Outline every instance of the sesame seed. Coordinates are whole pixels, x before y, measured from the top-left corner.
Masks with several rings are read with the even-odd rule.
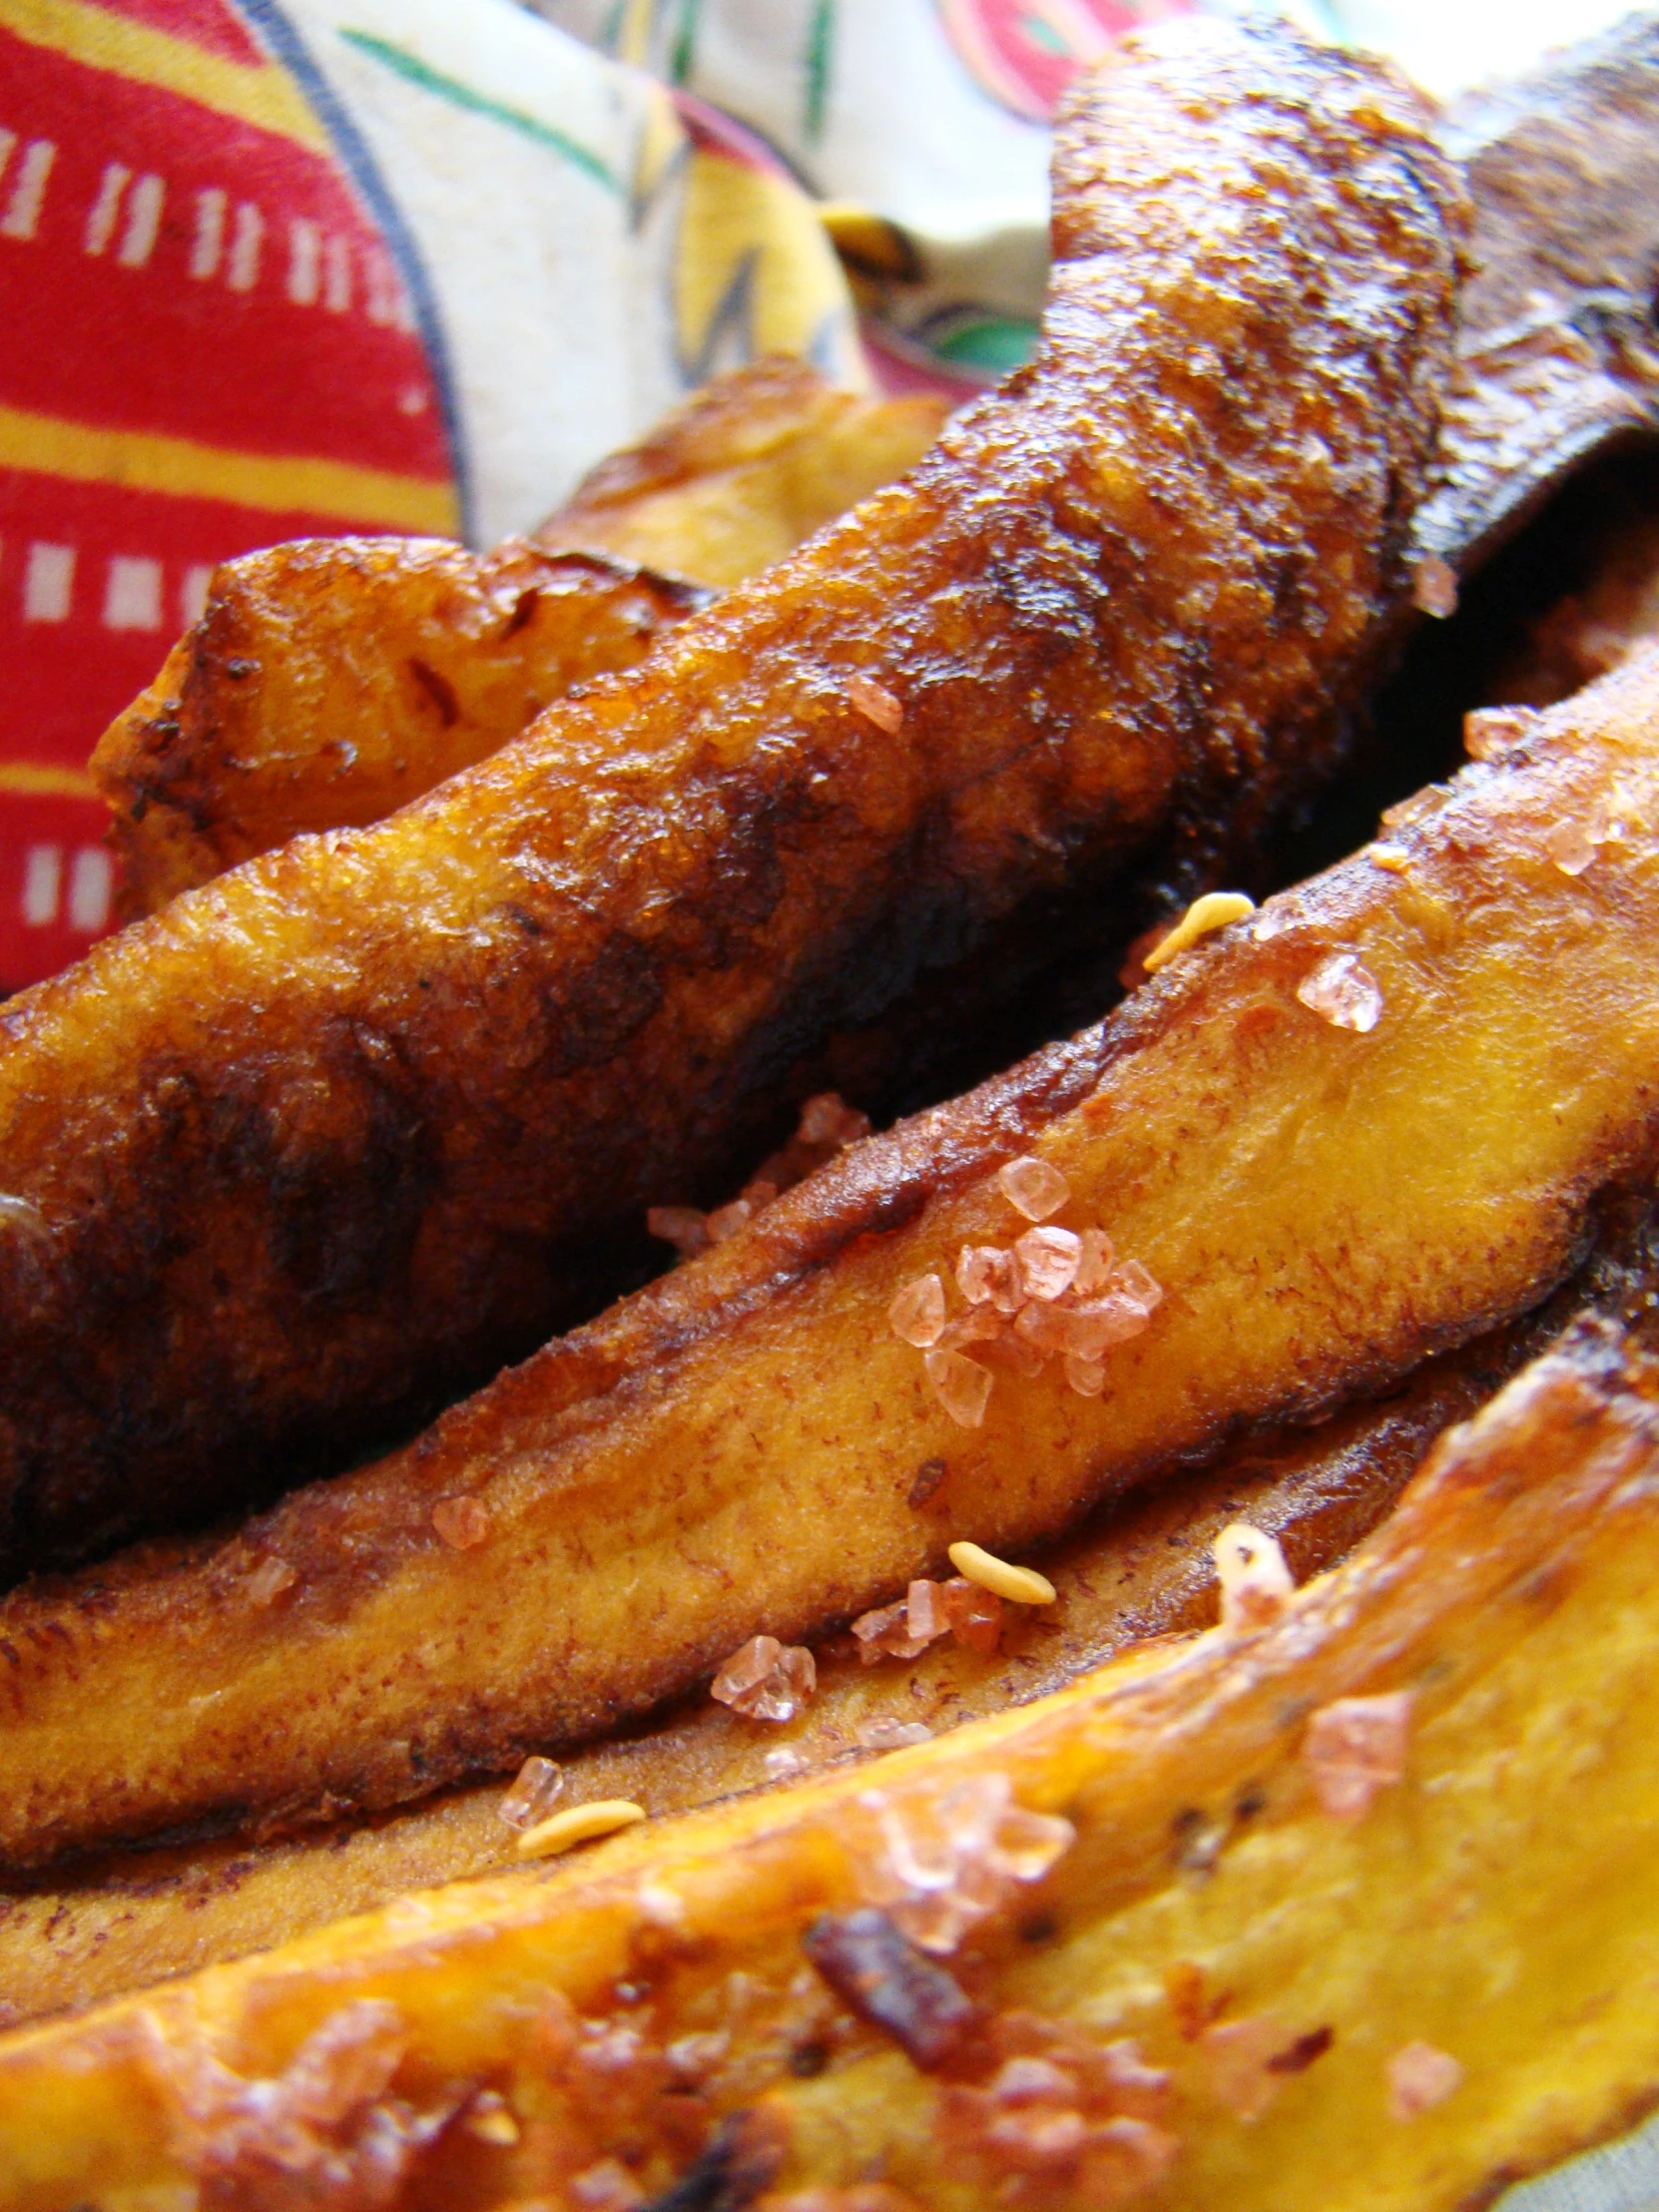
[[[1154,973],[1200,938],[1255,912],[1254,900],[1239,892],[1208,892],[1192,902],[1176,925],[1151,949],[1142,955],[1142,965],[1149,974]]]
[[[523,1833],[517,1841],[517,1855],[522,1858],[552,1857],[584,1842],[611,1834],[645,1819],[644,1809],[629,1801],[596,1801],[564,1810]]]
[[[1051,1582],[1034,1570],[1004,1561],[972,1541],[959,1541],[948,1546],[949,1561],[963,1578],[1010,1602],[1031,1605],[1044,1605],[1054,1602],[1057,1594]]]

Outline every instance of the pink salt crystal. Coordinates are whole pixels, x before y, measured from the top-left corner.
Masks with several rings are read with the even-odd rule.
[[[941,1953],[953,1950],[969,1928],[1007,1902],[1016,1886],[1040,1880],[1075,1839],[1075,1831],[1065,1819],[1032,1813],[1012,1802],[1012,1785],[1006,1773],[980,1773],[966,1777],[927,1801],[908,1797],[900,1807],[880,1792],[867,1792],[859,1802],[874,1815],[882,1847],[864,1869],[866,1893],[919,1947]]]
[[[1384,1004],[1380,985],[1354,952],[1344,949],[1330,955],[1305,977],[1295,993],[1301,1002],[1333,1025],[1364,1034],[1376,1028]]]
[[[1562,873],[1574,878],[1583,874],[1595,860],[1606,837],[1605,826],[1598,816],[1588,826],[1569,820],[1554,824],[1544,836],[1544,851]]]
[[[750,1222],[754,1209],[748,1200],[740,1198],[708,1214],[705,1227],[710,1243],[719,1245],[739,1234]]]
[[[573,2175],[567,2184],[570,2194],[586,2212],[633,2212],[646,2201],[646,2192],[624,2164],[614,2158],[606,2158]]]
[[[1009,1324],[1005,1317],[990,1307],[973,1308],[947,1322],[937,1341],[941,1348],[959,1350],[976,1343],[998,1342],[1005,1337]]]
[[[888,735],[896,735],[902,726],[903,712],[900,702],[881,686],[856,673],[846,680],[846,695],[850,704],[869,721]]]
[[[1418,561],[1412,576],[1412,602],[1420,611],[1436,619],[1445,620],[1455,613],[1458,602],[1457,574],[1444,560],[1436,556],[1430,556]]]
[[[1522,708],[1498,708],[1472,711],[1465,716],[1463,726],[1464,749],[1469,759],[1478,762],[1486,762],[1503,756],[1525,740],[1539,720],[1535,712]]]
[[[521,1830],[534,1826],[547,1815],[563,1791],[565,1779],[563,1771],[555,1761],[536,1754],[523,1763],[514,1782],[504,1794],[498,1807],[499,1816],[510,1827]]]
[[[959,1253],[955,1271],[957,1286],[965,1300],[973,1307],[989,1306],[998,1313],[1010,1316],[1018,1311],[1022,1299],[1013,1252],[993,1246],[964,1246]]]
[[[1243,2121],[1254,2121],[1266,2110],[1280,2087],[1280,2077],[1270,2070],[1269,2061],[1285,2043],[1284,2032],[1268,2019],[1258,2015],[1210,2024],[1198,2038],[1211,2094]]]
[[[1025,1232],[1014,1245],[1020,1287],[1026,1299],[1053,1302],[1071,1288],[1079,1269],[1082,1255],[1082,1238],[1070,1231],[1052,1227],[1038,1227]]]
[[[1140,1261],[1131,1259],[1122,1263],[1112,1271],[1107,1287],[1111,1295],[1138,1307],[1143,1313],[1150,1315],[1164,1300],[1163,1288]]]
[[[975,1362],[953,1351],[934,1349],[925,1354],[926,1374],[938,1402],[950,1418],[962,1427],[973,1428],[982,1425],[993,1381],[990,1372]]]
[[[254,1605],[263,1609],[268,1608],[298,1580],[297,1570],[287,1561],[274,1554],[264,1558],[250,1577],[247,1586],[247,1595]]]
[[[941,1585],[928,1579],[913,1579],[908,1584],[906,1600],[906,1627],[909,1635],[928,1643],[946,1634],[950,1626]]]
[[[892,1717],[879,1717],[858,1728],[856,1740],[859,1748],[884,1752],[914,1745],[931,1740],[933,1731],[926,1724],[919,1722],[905,1722]]]
[[[950,1631],[955,1641],[985,1656],[997,1650],[1002,1622],[1002,1600],[994,1593],[961,1577],[952,1577],[941,1586],[941,1599]]]
[[[1113,1269],[1114,1249],[1111,1239],[1099,1227],[1082,1232],[1079,1266],[1071,1288],[1080,1296],[1085,1297],[1104,1288]]]
[[[790,1721],[816,1690],[816,1663],[810,1649],[784,1645],[776,1638],[764,1634],[753,1637],[726,1662],[711,1684],[711,1696],[747,1717],[780,1723]]]
[[[769,1777],[776,1780],[788,1779],[808,1771],[808,1761],[800,1751],[792,1747],[784,1747],[766,1754],[763,1763],[764,1768]]]
[[[670,1243],[687,1259],[709,1248],[710,1241],[706,1215],[700,1210],[678,1205],[649,1208],[646,1219],[648,1233],[654,1238]]]
[[[1213,1544],[1221,1592],[1221,1626],[1233,1634],[1265,1626],[1282,1615],[1296,1587],[1279,1542],[1272,1536],[1245,1523],[1235,1523],[1222,1530]]]
[[[1043,1371],[1050,1355],[1027,1338],[1011,1332],[1000,1340],[996,1349],[998,1355],[1004,1357],[1017,1373],[1028,1379],[1038,1377]]]
[[[858,1642],[860,1662],[867,1666],[876,1664],[880,1658],[887,1656],[912,1657],[924,1647],[925,1639],[919,1642],[912,1640],[909,1633],[905,1600],[887,1606],[872,1609],[857,1617],[850,1623],[850,1632]]]
[[[943,1285],[937,1274],[930,1273],[902,1287],[893,1298],[888,1309],[889,1326],[899,1339],[912,1347],[923,1350],[936,1344],[945,1326],[946,1308]]]
[[[1323,1811],[1335,1819],[1354,1822],[1366,1816],[1380,1790],[1404,1778],[1412,1699],[1408,1691],[1340,1699],[1317,1710],[1310,1721],[1302,1752]]]
[[[1388,2107],[1391,2118],[1407,2122],[1446,2100],[1461,2085],[1465,2068],[1450,2054],[1422,2040],[1412,2040],[1395,2051],[1387,2061]]]
[[[1030,1155],[1009,1162],[999,1170],[996,1179],[1000,1189],[1017,1211],[1033,1222],[1042,1222],[1060,1209],[1070,1197],[1070,1188],[1064,1176],[1045,1161]]]
[[[1067,1383],[1075,1393],[1086,1398],[1098,1397],[1104,1390],[1106,1370],[1103,1363],[1082,1360],[1073,1355],[1067,1355],[1064,1363]]]
[[[1090,1364],[1098,1363],[1110,1347],[1144,1333],[1148,1326],[1147,1310],[1136,1300],[1111,1296],[1070,1307],[1032,1305],[1023,1310],[1015,1325],[1016,1333],[1045,1354],[1060,1354]]]
[[[447,1547],[458,1550],[473,1548],[487,1541],[491,1526],[490,1516],[485,1506],[475,1497],[464,1495],[440,1500],[431,1508],[430,1520],[435,1533]]]
[[[802,1107],[798,1132],[801,1142],[811,1145],[834,1145],[841,1148],[868,1135],[871,1126],[866,1115],[846,1106],[839,1094],[831,1091],[810,1097]]]

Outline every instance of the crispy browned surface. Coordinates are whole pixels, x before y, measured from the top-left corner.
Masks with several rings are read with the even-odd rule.
[[[1649,1723],[1659,1675],[1650,1611],[1659,1557],[1659,1374],[1591,1328],[1445,1438],[1391,1517],[1347,1565],[1302,1589],[1279,1620],[1121,1661],[1042,1701],[861,1769],[638,1830],[532,1878],[457,1885],[78,2020],[0,2040],[0,2195],[17,2212],[186,2194],[248,2209],[323,2201],[472,2211],[535,2202],[563,2212],[683,2185],[665,2204],[742,2208],[764,2188],[853,2190],[874,2172],[902,2193],[764,2200],[772,2212],[978,2212],[1015,2173],[1043,2212],[1092,2212],[1131,2201],[1145,2212],[1453,2212],[1613,2131],[1651,2105],[1659,2079],[1659,1775]],[[1320,1803],[1307,1753],[1333,1700],[1406,1696],[1403,1757],[1362,1818],[1341,1821]],[[976,1874],[977,1920],[934,1931],[932,1957],[905,1946],[894,1924],[925,1904],[918,1870],[941,1860],[941,1830]],[[1400,2053],[1421,2045],[1456,2062],[1437,2102],[1402,2118],[1388,2086]],[[1030,1857],[995,1881],[964,1825],[962,1791],[1007,1793],[997,1842]],[[833,1967],[853,1913],[882,1968],[862,1992]]]
[[[699,1197],[759,1150],[744,1113],[824,1029],[887,1006],[938,965],[974,966],[995,932],[1064,887],[1098,902],[1136,867],[1192,878],[1233,859],[1333,756],[1334,723],[1398,582],[1395,551],[1419,481],[1448,341],[1459,188],[1402,97],[1370,66],[1283,33],[1213,25],[1169,34],[1098,77],[1061,134],[1054,302],[1038,359],[954,422],[912,475],[669,636],[645,665],[548,714],[521,740],[375,829],[297,840],[179,900],[0,1011],[0,1153],[12,1206],[0,1231],[0,1572],[199,1513],[345,1451],[378,1421],[529,1347],[574,1303],[573,1240],[636,1225],[648,1201]],[[848,698],[853,674],[876,680],[902,704],[895,737]]]
[[[1647,8],[1498,89],[1466,95],[1441,122],[1440,143],[1464,167],[1478,217],[1472,273],[1460,305],[1458,360],[1442,434],[1441,481],[1416,518],[1415,544],[1466,574],[1524,522],[1545,495],[1587,457],[1659,422],[1659,359],[1653,348],[1654,210],[1659,207],[1659,14]]]
[[[1652,1179],[1659,1099],[1659,1007],[1648,983],[1659,899],[1659,657],[1650,657],[1534,724],[1526,746],[1426,798],[1409,827],[1173,963],[1111,1020],[962,1099],[855,1147],[760,1214],[749,1229],[508,1374],[378,1466],[302,1491],[227,1540],[125,1557],[63,1585],[25,1588],[0,1605],[0,1856],[17,1865],[168,1826],[397,1802],[542,1745],[595,1735],[695,1682],[756,1631],[796,1640],[892,1594],[961,1536],[1014,1550],[1059,1530],[1098,1499],[1211,1455],[1245,1425],[1305,1416],[1387,1383],[1422,1359],[1534,1304],[1575,1265],[1605,1193]],[[1167,1290],[1149,1332],[1113,1352],[1103,1395],[1077,1397],[1057,1373],[999,1372],[983,1426],[954,1428],[885,1317],[896,1291],[933,1270],[948,1282],[963,1244],[1008,1244],[1023,1227],[992,1171],[1032,1147],[1070,1181],[1063,1226],[1099,1224]],[[1360,961],[1382,996],[1369,1033],[1332,1025],[1298,996],[1338,950]],[[464,1494],[488,1516],[484,1542],[450,1550],[434,1531],[433,1506]],[[1586,867],[1558,867],[1550,840],[1577,825],[1600,836]],[[274,1560],[294,1574],[274,1604],[256,1602]],[[916,1470],[941,1458],[946,1477],[912,1506]]]
[[[94,751],[90,770],[112,813],[111,839],[121,857],[131,910],[140,913],[300,831],[370,824],[499,748],[574,685],[638,663],[660,634],[704,601],[694,588],[605,559],[551,555],[517,539],[480,556],[442,540],[346,538],[296,541],[245,556],[216,570],[204,616],[175,648],[155,682],[111,727]]]
[[[1279,1539],[1299,1582],[1332,1565],[1378,1524],[1440,1430],[1470,1413],[1580,1313],[1598,1313],[1648,1341],[1657,1333],[1648,1295],[1659,1287],[1651,1224],[1643,1217],[1610,1226],[1595,1255],[1537,1312],[1424,1364],[1382,1400],[1331,1416],[1312,1430],[1282,1429],[1245,1438],[1216,1466],[1157,1492],[1108,1506],[1040,1557],[1060,1596],[1052,1610],[1006,1609],[998,1652],[985,1658],[947,1638],[913,1659],[866,1667],[837,1639],[818,1648],[818,1695],[787,1728],[745,1719],[701,1695],[641,1730],[585,1746],[566,1758],[563,1802],[630,1799],[658,1817],[778,1781],[767,1757],[786,1747],[809,1771],[858,1754],[883,1725],[914,1721],[938,1731],[1046,1694],[1138,1640],[1204,1628],[1216,1617],[1211,1546],[1223,1526],[1242,1518]],[[469,1787],[344,1830],[339,1825],[276,1839],[120,1851],[57,1879],[40,1878],[0,1891],[0,2026],[86,2005],[200,1966],[265,1948],[412,1891],[510,1866],[515,1838],[499,1817],[500,1784]]]
[[[950,409],[930,394],[873,400],[839,389],[804,360],[772,355],[711,380],[637,446],[604,459],[535,533],[536,541],[553,550],[588,549],[720,587],[739,583],[781,559],[812,533],[910,467],[933,441]]]
[[[947,1638],[914,1659],[865,1667],[838,1638],[818,1650],[818,1696],[787,1728],[746,1719],[700,1695],[644,1730],[583,1747],[565,1759],[564,1801],[628,1799],[661,1816],[775,1781],[765,1760],[785,1746],[811,1769],[851,1755],[881,1723],[918,1722],[936,1731],[1044,1694],[1139,1639],[1208,1626],[1215,1616],[1212,1540],[1226,1523],[1243,1517],[1278,1537],[1300,1580],[1329,1565],[1378,1523],[1440,1429],[1473,1410],[1587,1296],[1598,1309],[1639,1319],[1644,1291],[1659,1287],[1659,1272],[1643,1242],[1631,1253],[1581,1270],[1542,1313],[1426,1364],[1383,1402],[1334,1416],[1312,1431],[1282,1430],[1248,1440],[1211,1471],[1099,1513],[1040,1560],[1061,1594],[1052,1610],[1007,1609],[998,1653],[985,1658]],[[121,1851],[68,1876],[0,1889],[0,2026],[98,2000],[219,1959],[243,1955],[415,1890],[510,1865],[516,1836],[500,1819],[501,1785],[492,1782],[341,1831],[338,1826],[279,1839]]]

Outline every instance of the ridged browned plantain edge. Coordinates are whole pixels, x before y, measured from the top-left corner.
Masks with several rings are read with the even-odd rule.
[[[111,812],[110,842],[121,859],[126,913],[136,915],[302,830],[370,824],[516,737],[543,708],[581,682],[638,664],[661,633],[709,601],[699,588],[596,555],[548,552],[512,538],[482,556],[443,540],[345,538],[295,541],[247,555],[215,570],[203,616],[173,650],[154,683],[114,722],[94,750],[89,770]]]
[[[1066,883],[1081,893],[1244,847],[1324,764],[1399,579],[1397,551],[1421,482],[1450,335],[1461,190],[1406,99],[1373,67],[1277,28],[1173,27],[1100,72],[1060,133],[1053,301],[1036,360],[953,423],[917,469],[775,570],[674,631],[645,666],[544,717],[527,736],[376,829],[299,840],[186,896],[0,1011],[0,1177],[10,1197],[0,1249],[0,1498],[7,1572],[219,1509],[351,1450],[415,1401],[476,1380],[579,1307],[576,1263],[656,1200],[696,1196],[754,1157],[767,1099],[802,1052],[837,1023],[867,1020]],[[892,691],[905,717],[896,739],[863,718],[846,693],[855,672]]]
[[[1659,1552],[1659,1373],[1613,1329],[1589,1324],[1443,1440],[1389,1518],[1348,1563],[1296,1593],[1281,1612],[1106,1667],[1049,1698],[852,1771],[630,1831],[524,1881],[457,1884],[117,2005],[0,2040],[0,2192],[15,2212],[66,2212],[89,2203],[292,2203],[294,2174],[389,2205],[495,2212],[530,2203],[570,2212],[631,2189],[662,2212],[739,2211],[770,2185],[775,2212],[974,2212],[1029,2174],[1045,2212],[1094,2212],[1130,2201],[1152,2212],[1467,2212],[1649,2109],[1659,2077],[1659,1782],[1648,1723],[1659,1686],[1650,1604]],[[1401,1735],[1356,1805],[1323,1749],[1356,1698]]]
[[[1568,473],[1596,451],[1659,427],[1659,353],[1654,344],[1655,208],[1659,206],[1659,13],[1649,7],[1497,89],[1476,91],[1452,106],[1440,124],[1440,144],[1463,166],[1479,216],[1479,250],[1461,302],[1457,367],[1447,400],[1438,483],[1413,524],[1414,547],[1466,574],[1513,534]]]
[[[785,1727],[742,1718],[704,1696],[566,1757],[561,1802],[636,1801],[654,1818],[779,1782],[771,1754],[792,1756],[801,1772],[870,1756],[881,1727],[919,1723],[936,1733],[1047,1694],[1136,1642],[1209,1627],[1217,1610],[1211,1547],[1224,1525],[1243,1520],[1277,1538],[1299,1583],[1334,1564],[1380,1522],[1440,1431],[1467,1416],[1586,1313],[1610,1319],[1635,1342],[1654,1347],[1659,1266],[1650,1214],[1614,1208],[1591,1257],[1539,1310],[1421,1366],[1384,1398],[1331,1416],[1313,1429],[1278,1428],[1240,1439],[1216,1466],[1101,1511],[1037,1560],[1060,1593],[1052,1609],[1006,1608],[1000,1647],[988,1657],[946,1638],[913,1660],[864,1665],[838,1639],[817,1650],[818,1690],[808,1709]],[[418,1890],[511,1867],[517,1834],[500,1819],[501,1786],[477,1785],[343,1829],[309,1827],[294,1835],[126,1851],[0,1888],[0,2028],[87,2005],[219,1960],[242,1956]]]
[[[1252,1425],[1313,1416],[1535,1305],[1582,1260],[1604,1199],[1651,1187],[1659,1133],[1659,1009],[1649,979],[1659,908],[1659,657],[1650,656],[1537,722],[1504,760],[1472,766],[1377,845],[1169,967],[1110,1021],[957,1101],[856,1147],[763,1212],[749,1229],[509,1374],[380,1465],[307,1489],[221,1542],[131,1553],[82,1578],[25,1588],[0,1605],[0,1858],[17,1867],[170,1827],[377,1808],[606,1730],[693,1685],[755,1631],[798,1639],[879,1600],[966,1536],[1006,1551],[1051,1537],[1100,1499],[1212,1456]],[[949,1281],[961,1245],[1009,1242],[1023,1225],[994,1179],[1002,1162],[1033,1148],[1069,1179],[1066,1227],[1099,1222],[1167,1291],[1148,1333],[1114,1351],[1103,1394],[1082,1398],[1055,1376],[998,1371],[983,1426],[954,1429],[886,1315],[898,1289],[931,1271]],[[1377,1021],[1340,1027],[1314,1009],[1339,954]],[[483,1511],[482,1542],[457,1551],[438,1540],[433,1506],[463,1495]],[[916,1470],[943,1457],[947,1476],[919,1506],[909,1502]],[[263,1580],[292,1576],[263,1607]]]

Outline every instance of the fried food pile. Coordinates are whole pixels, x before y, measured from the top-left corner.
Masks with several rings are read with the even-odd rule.
[[[1078,90],[1057,138],[1054,289],[1037,358],[915,456],[930,416],[762,363],[598,471],[532,544],[308,543],[234,563],[157,682],[98,757],[145,920],[0,1014],[0,1333],[7,1334],[0,1622],[0,2021],[65,2016],[0,2038],[0,2202],[21,2207],[512,2205],[556,2212],[955,2212],[955,2207],[1460,2205],[1609,2131],[1653,2093],[1645,1885],[1659,1795],[1636,1720],[1652,1690],[1659,1084],[1659,653],[1645,650],[1647,518],[1635,490],[1540,627],[1530,601],[1487,651],[1461,770],[1392,806],[1361,848],[1259,904],[1298,825],[1410,631],[1559,541],[1537,501],[1658,418],[1659,375],[1625,322],[1653,262],[1637,119],[1659,108],[1659,23],[1645,18],[1498,101],[1433,121],[1396,78],[1282,27],[1187,21],[1131,42]],[[1091,1025],[875,1135],[825,1074],[881,1117],[1071,993]],[[1498,682],[1552,638],[1601,681]],[[641,1263],[646,1225],[682,1262],[585,1320]]]

